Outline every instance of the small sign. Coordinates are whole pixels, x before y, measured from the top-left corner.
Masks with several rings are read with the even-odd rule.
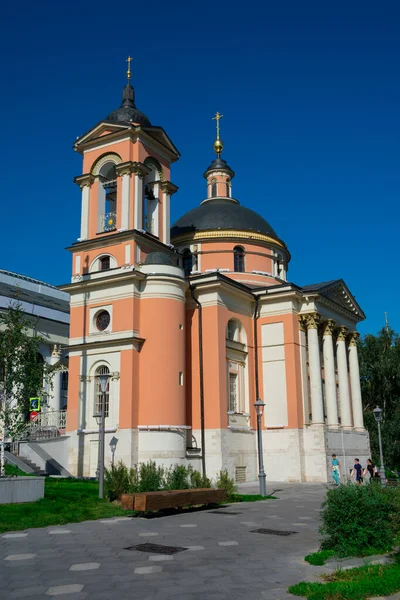
[[[35,421],[37,419],[38,415],[38,413],[33,411],[33,412],[30,413],[30,421]]]
[[[30,412],[40,412],[41,408],[41,401],[40,397],[32,397],[34,398],[30,398],[29,402],[30,408]]]

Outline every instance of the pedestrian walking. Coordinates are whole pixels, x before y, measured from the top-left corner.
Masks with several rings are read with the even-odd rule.
[[[363,469],[360,463],[358,458],[355,458],[355,464],[354,464],[352,476],[354,477],[355,476],[356,483],[357,485],[361,485],[362,481],[362,477]]]
[[[373,464],[371,459],[367,459],[367,466],[364,470],[363,474],[366,481],[366,482],[371,483],[376,473],[376,468]]]
[[[332,469],[331,474],[334,481],[337,486],[341,485],[340,484],[340,463],[336,456],[336,454],[332,454]]]

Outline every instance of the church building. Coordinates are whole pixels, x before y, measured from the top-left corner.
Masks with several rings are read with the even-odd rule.
[[[219,125],[220,113],[216,115],[217,132],[214,148],[216,155],[204,173],[204,197],[198,199],[198,206],[170,225],[170,203],[178,187],[171,181],[173,165],[180,153],[162,127],[154,125],[137,107],[128,67],[128,81],[123,90],[121,106],[75,141],[75,150],[83,156],[82,174],[74,178],[82,193],[80,236],[72,246],[72,280],[61,288],[70,295],[69,378],[67,419],[68,463],[65,467],[74,475],[94,476],[97,468],[99,434],[95,414],[99,412],[102,396],[98,375],[110,374],[105,397],[106,465],[112,459],[110,440],[114,441],[115,461],[122,460],[128,467],[151,459],[162,465],[189,464],[213,478],[223,468],[239,482],[257,480],[257,423],[254,403],[258,397],[265,403],[262,425],[265,470],[270,481],[328,481],[331,453],[336,453],[347,471],[356,455],[363,463],[369,455],[369,436],[364,428],[357,351],[357,323],[366,317],[342,279],[299,287],[287,278],[291,256],[286,244],[263,216],[245,207],[246,199],[235,198],[233,170],[223,157]]]

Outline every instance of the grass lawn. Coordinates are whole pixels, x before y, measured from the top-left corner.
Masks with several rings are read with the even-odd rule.
[[[388,565],[372,565],[346,570],[339,570],[332,574],[325,576],[326,583],[312,583],[302,582],[289,588],[289,592],[295,595],[305,597],[309,600],[361,600],[377,596],[387,596],[395,593],[400,590],[400,565],[395,563]]]
[[[117,516],[125,516],[132,514],[116,505],[104,500],[98,500],[98,483],[94,481],[57,478],[46,478],[45,485],[45,498],[35,502],[29,503],[0,505],[0,533],[53,525],[62,525],[68,523]]]
[[[278,499],[274,496],[264,496],[266,497],[256,494],[233,494],[233,495],[228,502],[250,502],[261,501],[265,500]]]

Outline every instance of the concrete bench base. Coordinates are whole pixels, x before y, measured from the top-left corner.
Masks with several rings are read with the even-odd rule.
[[[32,502],[44,497],[44,486],[45,480],[41,477],[12,477],[8,478],[0,478],[0,504]]]
[[[186,506],[204,505],[217,503],[227,500],[227,495],[226,490],[221,489],[203,488],[198,489],[180,490],[172,490],[142,493],[128,494],[123,494],[121,498],[122,502],[122,508],[126,510],[149,511],[153,511],[170,508],[180,508]]]

